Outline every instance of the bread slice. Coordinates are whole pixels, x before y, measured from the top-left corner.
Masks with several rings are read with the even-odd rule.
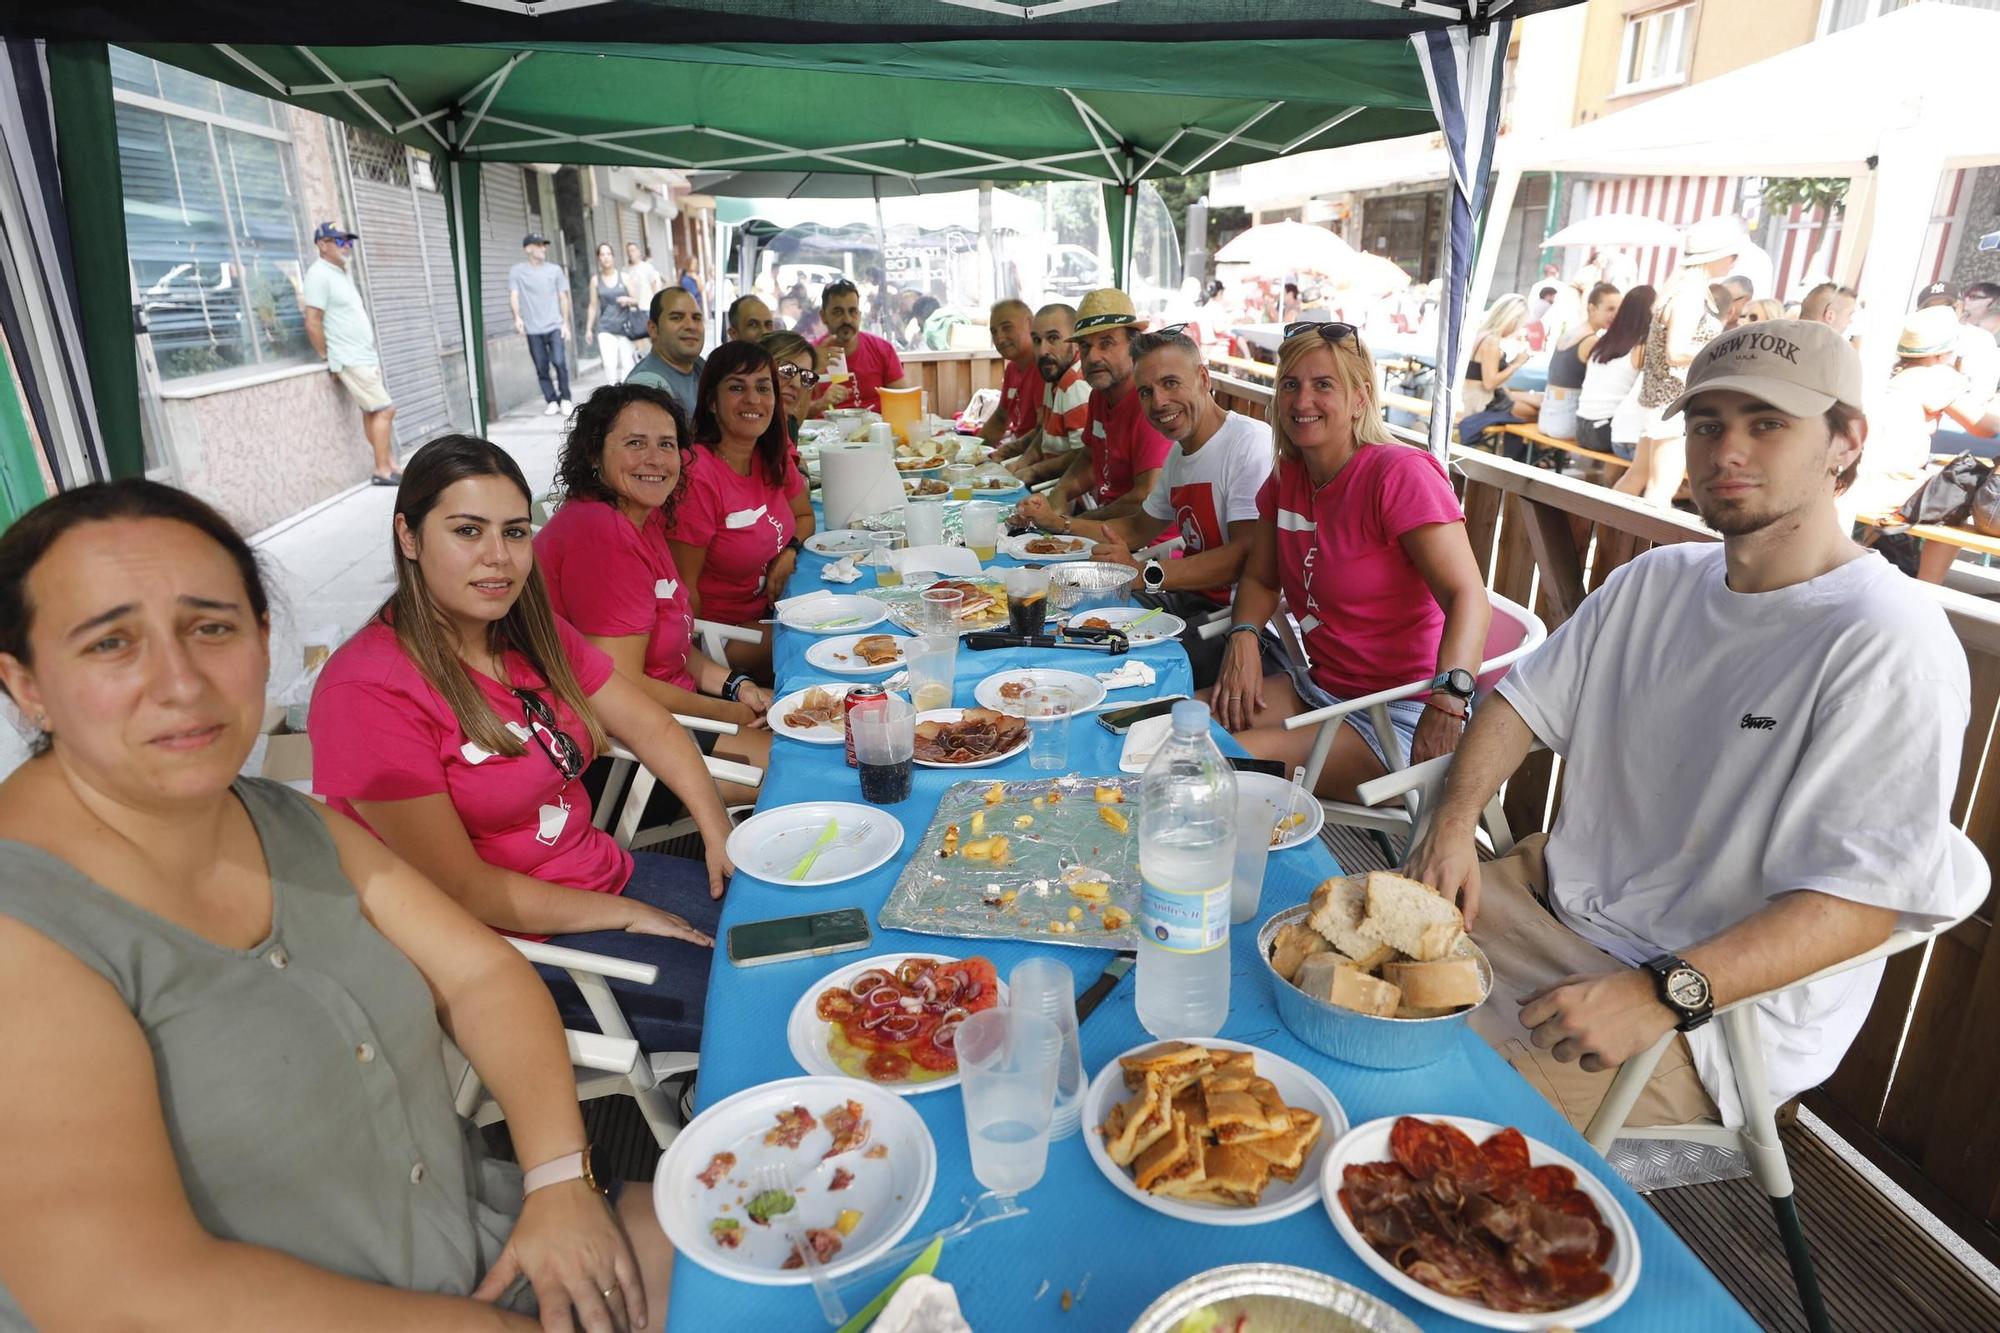
[[[1418,881],[1375,870],[1367,875],[1365,913],[1355,930],[1364,937],[1384,943],[1412,959],[1430,962],[1450,955],[1463,935],[1463,918],[1458,908]]]
[[[1399,989],[1394,985],[1363,973],[1351,966],[1334,968],[1327,993],[1318,997],[1331,1004],[1377,1017],[1390,1017],[1396,1014],[1401,998]]]
[[[1285,1180],[1296,1179],[1324,1127],[1319,1115],[1302,1108],[1287,1108],[1292,1128],[1282,1133],[1240,1142],[1236,1145],[1269,1163],[1272,1175]]]
[[[1484,984],[1476,961],[1468,956],[1453,956],[1425,962],[1390,962],[1382,968],[1382,978],[1400,988],[1405,1006],[1425,1008],[1446,1009],[1478,1004],[1484,996]]]
[[[1234,1206],[1254,1206],[1260,1199],[1270,1177],[1270,1163],[1239,1146],[1219,1144],[1207,1147],[1204,1156],[1204,1174],[1198,1185],[1174,1191],[1179,1197]]]
[[[1366,877],[1358,875],[1326,880],[1313,892],[1308,925],[1329,942],[1333,949],[1365,971],[1372,971],[1396,955],[1394,949],[1382,941],[1361,933],[1359,927],[1366,914]]]
[[[1281,927],[1274,937],[1271,960],[1274,970],[1287,981],[1292,981],[1300,963],[1309,955],[1329,950],[1332,946],[1326,937],[1306,923],[1292,923]]]
[[[1107,1155],[1118,1165],[1127,1166],[1140,1154],[1171,1130],[1171,1105],[1158,1074],[1146,1078],[1137,1098],[1116,1108],[1107,1119],[1105,1127]],[[1121,1122],[1117,1118],[1121,1108],[1125,1114]]]

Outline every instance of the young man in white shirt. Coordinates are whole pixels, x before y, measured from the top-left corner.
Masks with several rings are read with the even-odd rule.
[[[1202,352],[1179,325],[1138,336],[1133,345],[1134,379],[1139,400],[1153,426],[1172,442],[1157,483],[1136,513],[1108,520],[1070,519],[1067,530],[1097,542],[1092,558],[1126,565],[1140,571],[1140,601],[1164,608],[1188,622],[1182,638],[1192,662],[1198,690],[1213,685],[1226,645],[1225,639],[1200,640],[1198,627],[1211,613],[1229,607],[1258,524],[1257,495],[1273,469],[1274,449],[1268,424],[1223,409],[1215,399]],[[1132,553],[1176,532],[1184,540],[1180,559],[1139,561]]]
[[[1724,541],[1659,546],[1612,573],[1538,651],[1516,665],[1478,712],[1460,745],[1432,828],[1410,853],[1410,873],[1462,903],[1468,927],[1494,963],[1495,991],[1472,1025],[1578,1127],[1586,1126],[1621,1063],[1679,1029],[1627,1123],[1743,1122],[1743,1107],[1712,1009],[1790,984],[1879,944],[1900,924],[1920,926],[1963,915],[1986,894],[1985,863],[1949,816],[1970,702],[1966,658],[1939,605],[1835,525],[1834,497],[1854,479],[1866,434],[1859,355],[1826,324],[1780,320],[1723,333],[1701,350],[1665,416],[1686,415],[1688,477],[1696,507]],[[1829,1077],[1865,1019],[1882,971],[1878,962],[1759,1004],[1771,1095],[1786,1100]],[[1481,867],[1471,837],[1478,813],[1538,739],[1565,757],[1564,798],[1553,832],[1524,839],[1511,855]]]

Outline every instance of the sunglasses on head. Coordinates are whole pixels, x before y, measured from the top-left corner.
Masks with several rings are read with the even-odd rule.
[[[582,753],[572,737],[558,728],[556,716],[548,703],[532,690],[516,687],[511,691],[521,703],[537,742],[566,783],[572,781],[581,773],[584,766]]]
[[[1190,322],[1182,322],[1164,326],[1151,332],[1157,336],[1168,337],[1183,335],[1190,326]]]
[[[1287,340],[1300,334],[1316,331],[1326,342],[1333,343],[1358,338],[1358,329],[1351,324],[1342,322],[1320,321],[1295,321],[1286,324],[1283,329],[1283,338]]]
[[[796,380],[807,388],[817,384],[822,377],[818,372],[801,368],[791,365],[779,365],[777,369],[779,376],[788,381]]]

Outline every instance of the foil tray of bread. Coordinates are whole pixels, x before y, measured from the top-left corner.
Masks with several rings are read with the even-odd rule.
[[[1377,871],[1325,880],[1305,904],[1272,915],[1258,932],[1259,953],[1269,973],[1281,1019],[1298,1038],[1316,1050],[1354,1064],[1381,1069],[1410,1069],[1442,1059],[1458,1043],[1458,1029],[1491,992],[1494,975],[1485,954],[1464,932],[1460,909],[1423,884],[1388,872]]]
[[[1012,781],[984,779],[956,783],[943,795],[933,820],[877,916],[880,927],[967,938],[1023,940],[1097,948],[1133,949],[1138,945],[1133,920],[1139,897],[1137,815],[1139,778],[1062,777]]]

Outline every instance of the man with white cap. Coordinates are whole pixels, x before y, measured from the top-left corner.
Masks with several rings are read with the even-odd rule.
[[[1685,233],[1680,258],[1680,272],[1659,296],[1646,339],[1638,402],[1645,412],[1635,459],[1615,487],[1663,506],[1671,504],[1685,473],[1681,432],[1666,421],[1665,408],[1683,389],[1683,368],[1689,365],[1704,344],[1724,330],[1724,313],[1713,301],[1709,288],[1731,272],[1747,238],[1740,223],[1729,215],[1717,215],[1693,224]]]
[[[1587,1125],[1619,1065],[1679,1029],[1627,1123],[1743,1122],[1745,1109],[1719,1032],[1705,1023],[1715,1008],[1792,983],[1879,944],[1896,927],[1929,925],[1968,912],[1987,892],[1985,862],[1950,817],[1970,699],[1966,657],[1937,603],[1835,526],[1835,497],[1853,478],[1865,438],[1859,355],[1825,324],[1774,320],[1731,331],[1703,348],[1666,415],[1686,417],[1688,478],[1696,508],[1724,540],[1663,545],[1616,569],[1544,643],[1503,678],[1461,740],[1433,826],[1411,851],[1410,872],[1461,904],[1497,975],[1492,1000],[1472,1015],[1473,1026],[1578,1126]],[[1786,1100],[1830,1076],[1867,1015],[1882,970],[1879,963],[1759,1004],[1770,1094]],[[1510,855],[1481,867],[1471,836],[1479,813],[1537,739],[1564,756],[1563,802],[1552,833],[1525,838]]]

